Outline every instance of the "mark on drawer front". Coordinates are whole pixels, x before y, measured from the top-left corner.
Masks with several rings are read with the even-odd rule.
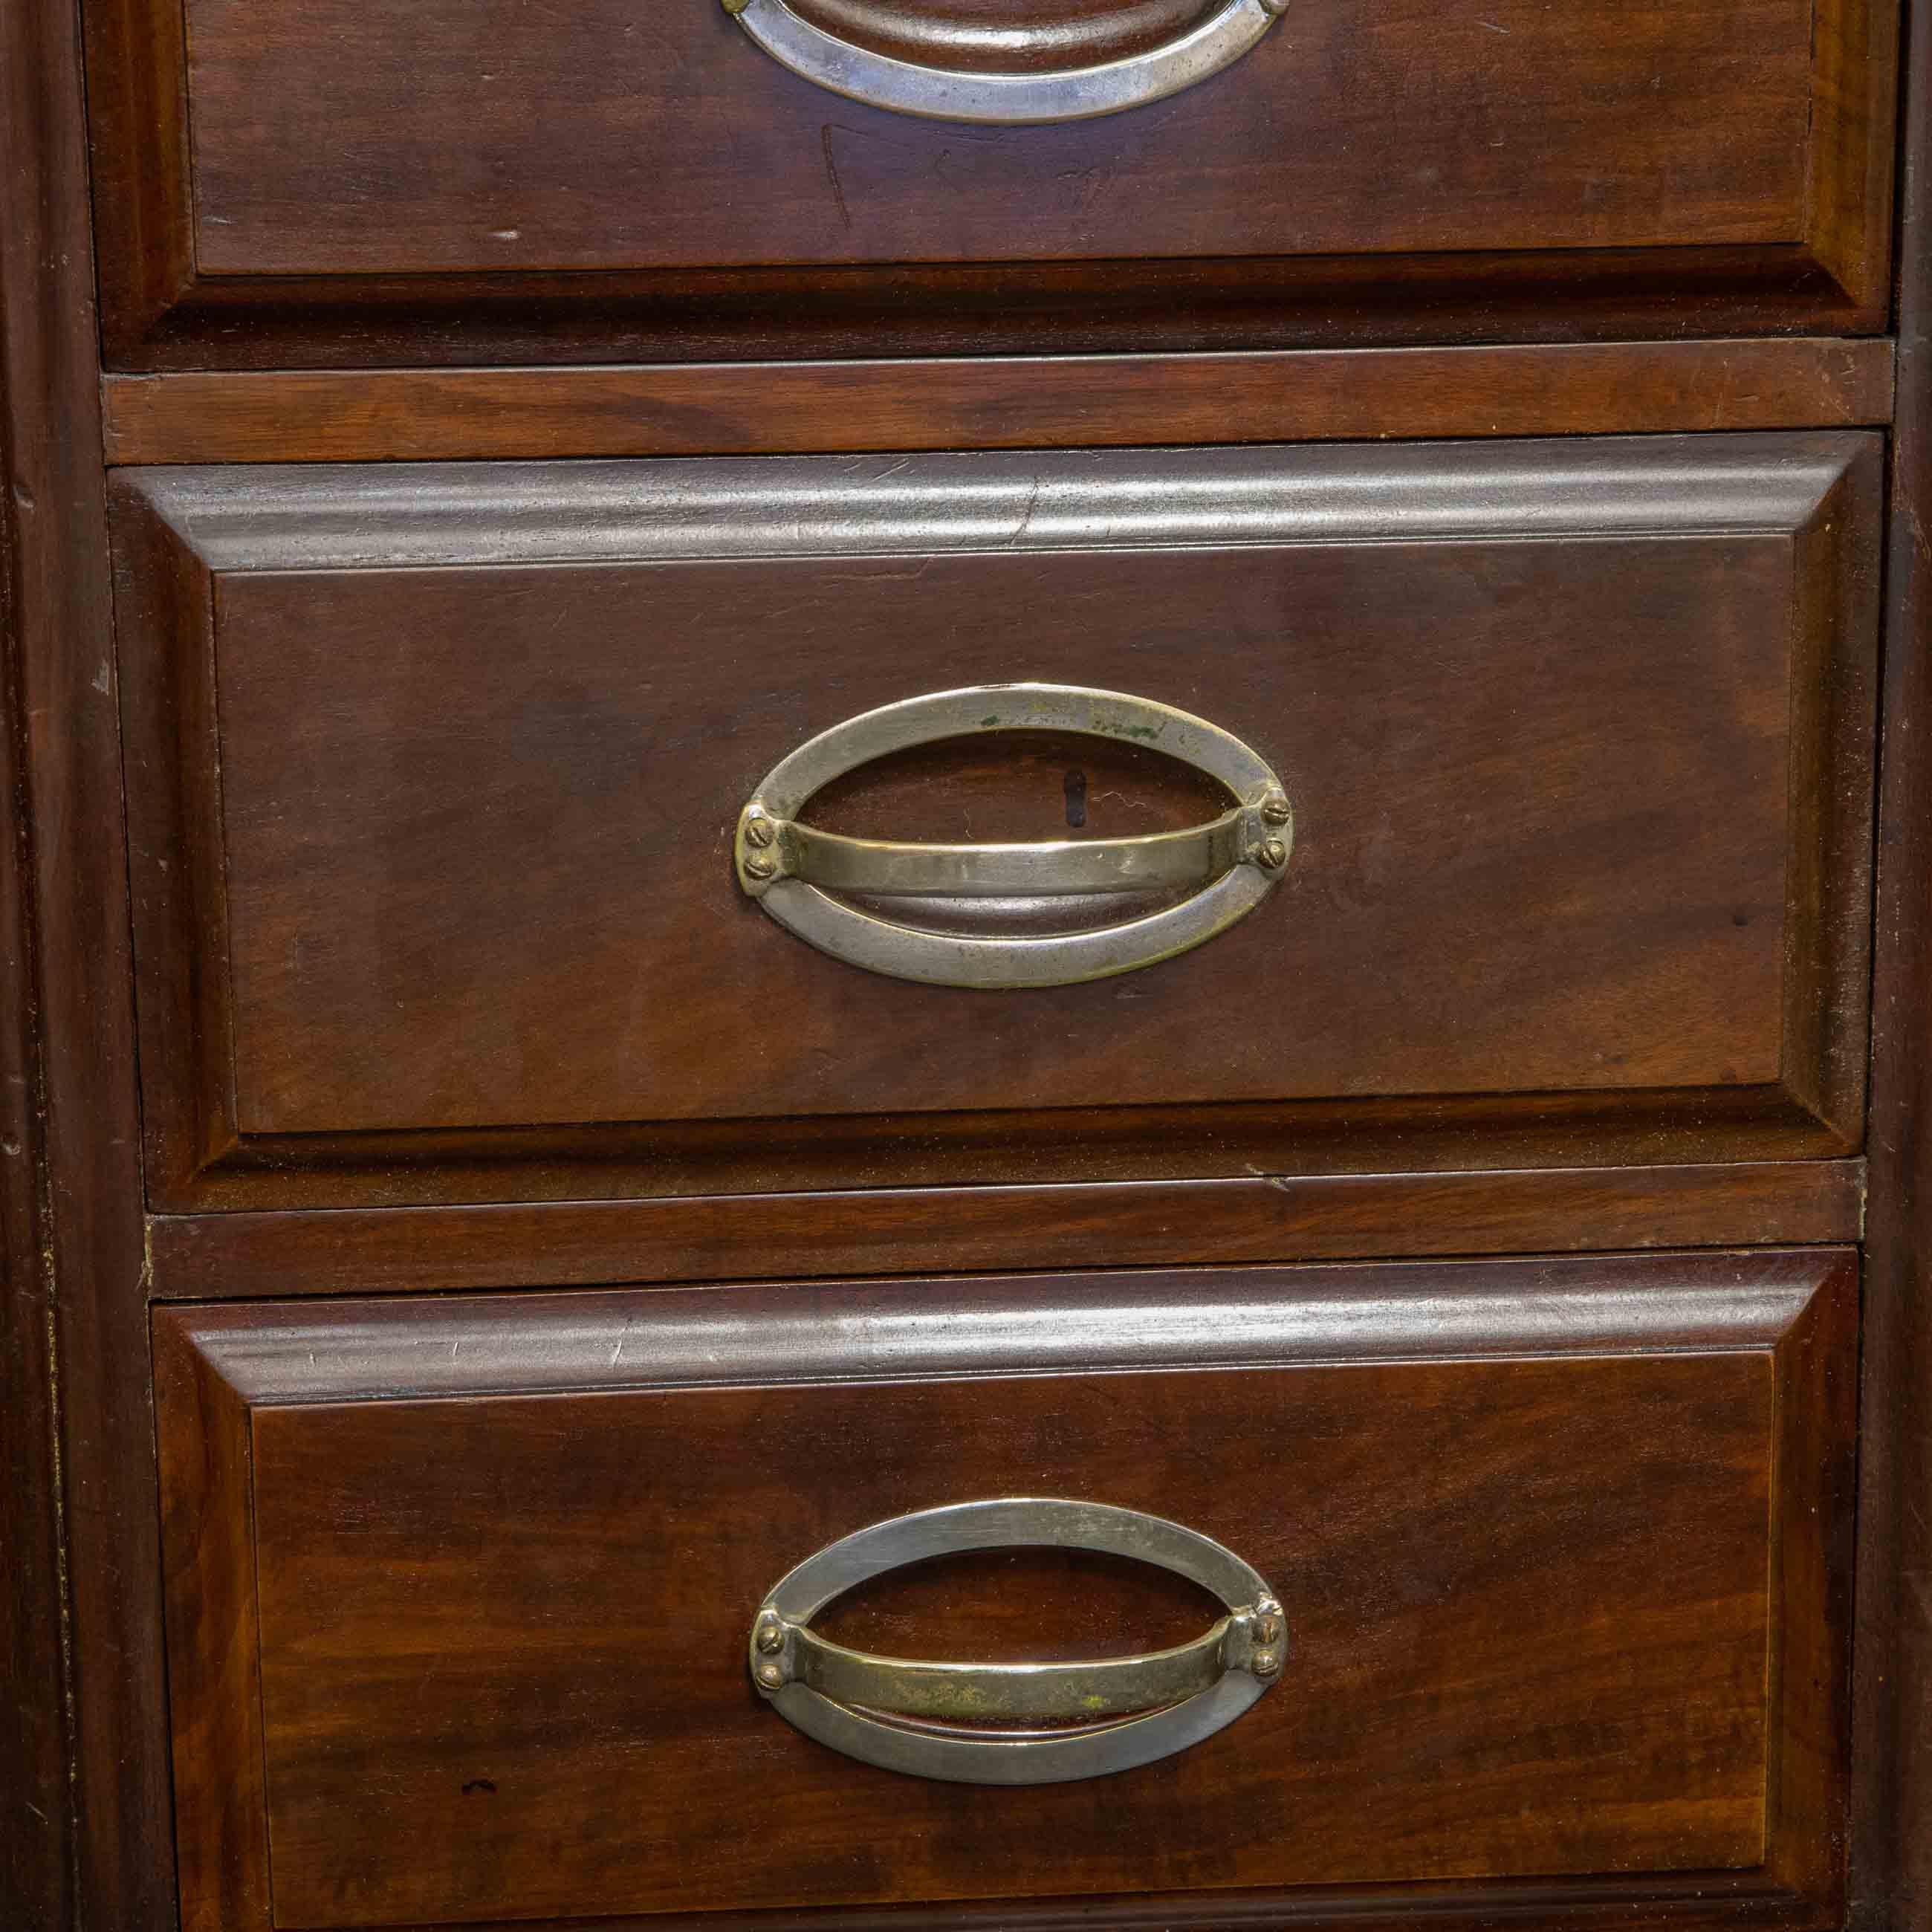
[[[1064,784],[1066,823],[1070,828],[1078,829],[1084,827],[1087,821],[1088,784],[1084,773],[1076,769],[1067,772]]]

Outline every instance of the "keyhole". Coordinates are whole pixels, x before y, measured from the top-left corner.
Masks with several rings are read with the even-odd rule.
[[[1073,769],[1066,772],[1064,785],[1066,824],[1071,828],[1078,829],[1084,826],[1087,819],[1087,780],[1083,772]]]

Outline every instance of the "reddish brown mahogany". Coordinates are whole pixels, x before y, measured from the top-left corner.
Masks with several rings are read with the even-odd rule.
[[[1213,1923],[1216,1890],[1407,1882],[1453,1906],[1455,1881],[1648,1868],[1813,1924],[1834,1910],[1845,1697],[1855,1268],[1842,1252],[822,1288],[242,1308],[158,1317],[185,1926],[196,1932],[288,1924],[316,1927],[1156,1891],[1186,1922]],[[1277,1586],[1292,1635],[1282,1694],[1196,1749],[1124,1778],[1004,1790],[916,1781],[860,1766],[782,1728],[746,1684],[744,1635],[765,1589],[818,1546],[870,1523],[944,1502],[1028,1493],[1090,1498],[1169,1516],[1234,1546]],[[1038,1559],[1019,1575],[984,1560],[874,1592],[835,1627],[842,1638],[920,1654],[1060,1658],[1150,1648],[1202,1627],[1203,1608],[1100,1569]]]
[[[433,1166],[454,1152],[527,1164],[569,1134],[623,1192],[1190,1177],[1294,1171],[1330,1114],[1432,1108],[1412,1165],[1465,1165],[1483,1127],[1530,1130],[1552,1096],[1597,1121],[1644,1104],[1675,1158],[1850,1149],[1862,1109],[1876,442],[1820,435],[1379,449],[424,470],[400,497],[382,470],[122,472],[116,484],[149,1119],[157,1204],[287,1205],[318,1186],[340,1199],[374,1140]],[[764,770],[816,731],[921,690],[1020,677],[1130,691],[1220,722],[1272,758],[1297,808],[1297,850],[1280,892],[1250,920],[1188,957],[1099,985],[998,994],[889,981],[805,947],[743,899],[722,844]],[[995,735],[856,773],[813,811],[831,829],[939,841],[1144,833],[1200,821],[1220,808],[1160,760]],[[1094,807],[1066,825],[1070,772]]]
[[[554,455],[592,457],[1124,446],[1210,440],[1227,442],[1648,433],[1884,424],[1892,411],[1892,346],[1886,340],[1802,339],[1156,356],[980,357],[926,362],[913,384],[893,362],[344,372],[224,370],[106,379],[103,387],[110,459],[119,464],[429,460]]]
[[[1253,59],[1142,115],[1028,130],[898,120],[782,74],[714,4],[12,0],[0,26],[0,1924],[28,1932],[480,1931],[1304,1932],[1922,1932],[1932,1908],[1930,1149],[1932,1146],[1932,49],[1892,0],[1297,0]],[[998,1017],[814,962],[732,893],[722,839],[746,785],[804,733],[870,703],[1050,652],[1251,733],[1315,804],[1282,911],[1173,966]],[[748,1606],[788,1562],[890,1510],[1051,1481],[1199,1522],[1294,1586],[1300,1677],[1200,1750],[1102,1785],[964,1794],[862,1770],[772,1722],[742,1675]],[[1204,1610],[1189,1592],[1106,1562],[1006,1556],[900,1576],[837,1607],[837,1632],[885,1649],[1086,1655],[1187,1636]],[[1094,830],[1178,822],[1202,802],[1172,769],[1011,742],[879,769],[823,802],[850,827],[1058,829],[1076,793]],[[874,50],[958,66],[1133,54],[1201,16],[1201,0],[795,0],[812,19]],[[972,475],[999,513],[967,542],[935,478]]]
[[[646,25],[616,0],[587,0],[535,32],[518,14],[436,0],[376,13],[346,0],[267,12],[227,0],[92,0],[86,12],[110,352],[118,366],[698,358],[725,356],[1279,346],[1290,343],[1878,329],[1884,320],[1897,16],[1893,0],[1713,0],[1634,10],[1614,0],[1406,0],[1371,10],[1311,0],[1219,81],[1136,114],[1068,126],[1005,128],[909,120],[832,96],[781,70],[708,0],[659,7]],[[1178,8],[1027,8],[1035,59],[1061,65],[1081,34],[1166,34]],[[806,0],[874,45],[957,40],[974,8]]]

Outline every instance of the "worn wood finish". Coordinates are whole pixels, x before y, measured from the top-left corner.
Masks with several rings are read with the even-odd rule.
[[[666,9],[646,39],[610,6],[588,6],[544,36],[443,0],[372,20],[346,0],[275,16],[208,0],[95,0],[88,16],[112,358],[124,366],[401,360],[589,359],[1144,346],[1269,346],[1320,340],[1878,327],[1883,310],[1894,5],[1885,0],[1720,0],[1632,14],[1606,0],[1551,10],[1528,0],[1409,1],[1372,16],[1316,0],[1218,82],[1129,117],[1064,128],[957,130],[836,101],[776,67],[709,5]],[[475,300],[435,284],[448,270],[478,277]]]
[[[610,0],[590,0],[537,41],[507,9],[493,16],[430,0],[392,16],[335,0],[274,16],[221,0],[186,0],[194,251],[202,274],[236,275],[867,264],[1796,244],[1806,238],[1806,116],[1816,110],[1812,8],[1804,0],[1709,0],[1636,14],[1609,0],[1579,0],[1558,11],[1523,0],[1395,0],[1373,15],[1318,0],[1215,83],[1105,125],[970,129],[878,112],[800,81],[750,46],[721,9],[667,7],[646,43]],[[1860,0],[1836,0],[1827,15],[1862,16]],[[335,57],[352,36],[362,58]]]
[[[548,1132],[624,1164],[620,1193],[1278,1172],[1349,1114],[1432,1106],[1466,1151],[1406,1164],[1479,1166],[1478,1126],[1526,1131],[1552,1104],[1660,1124],[1649,1159],[1848,1151],[1861,1132],[1876,446],[1869,437],[1828,436],[1165,455],[463,469],[121,472],[122,622],[154,1203],[292,1205],[291,1172],[403,1157],[543,1160]],[[1274,758],[1300,813],[1297,858],[1274,900],[1200,952],[1100,986],[994,998],[889,982],[811,952],[740,899],[720,844],[761,772],[815,730],[920,688],[1023,676],[1136,690],[1226,723]],[[984,764],[872,820],[904,836],[1050,836],[1065,824],[1062,781]],[[1148,830],[1199,812],[1136,781],[1097,786],[1089,832]],[[943,666],[908,668],[909,640],[943,638]],[[1720,1138],[1726,1116],[1772,1142]]]
[[[35,487],[47,458],[41,401],[23,383],[46,351],[44,316],[22,270],[51,213],[44,117],[53,106],[38,68],[45,18],[21,8],[0,16],[0,173],[20,199],[19,226],[0,224],[0,1922],[28,1932],[60,1932],[74,1911],[75,1839],[68,1688],[67,1604],[62,1565],[53,1281],[44,1256],[47,1228],[32,910],[34,882],[29,826],[17,803],[24,795],[27,725],[22,671],[28,634],[44,620],[44,556],[31,548],[40,538]]]
[[[85,148],[74,8],[57,0],[14,0],[0,13],[0,454],[7,499],[0,524],[5,781],[0,788],[0,1193],[7,1274],[0,1389],[8,1489],[0,1512],[0,1570],[8,1596],[0,1759],[0,1922],[38,1932],[67,1932],[70,1924],[160,1932],[172,1916],[172,1865],[163,1695],[156,1492],[142,1290],[142,1246],[118,744],[99,436]],[[50,1544],[50,1405],[58,1425],[65,1551]],[[51,1354],[58,1357],[58,1400],[46,1380]],[[70,1610],[64,1658],[59,1608]]]
[[[1898,325],[1902,381],[1892,462],[1874,1024],[1872,1144],[1874,1196],[1869,1231],[1861,1509],[1854,1923],[1864,1932],[1889,1932],[1932,1922],[1932,14],[1915,9],[1906,148]]]
[[[1654,433],[1882,424],[1891,416],[1892,345],[1882,339],[1705,341],[1176,356],[984,357],[923,363],[912,376],[900,362],[546,369],[200,373],[106,378],[103,387],[109,460],[128,464],[521,458],[538,448],[554,456],[601,457],[1150,445],[1206,438],[1220,442]]]
[[[1106,1266],[1126,1267],[1549,1251],[1852,1242],[1861,1235],[1865,1209],[1862,1162],[1813,1162],[1700,1167],[1271,1177],[1216,1181],[926,1190],[634,1202],[568,1202],[406,1210],[249,1212],[154,1217],[148,1225],[152,1290],[165,1300],[600,1284],[619,1279],[674,1280]]]
[[[1153,1888],[1181,1894],[1259,1884],[1732,1868],[1736,1893],[1816,1924],[1834,1910],[1842,1791],[1855,1268],[1844,1255],[1810,1253],[821,1288],[810,1298],[743,1290],[172,1311],[156,1318],[169,1462],[171,1628],[188,1675],[176,1709],[179,1784],[190,1833],[220,1815],[227,1855],[184,1865],[188,1926],[260,1927],[260,1804],[229,1752],[252,1755],[253,1693],[202,1691],[209,1672],[253,1666],[242,1596],[254,1573],[277,1922],[313,1927],[728,1905],[778,1906]],[[1095,1494],[1190,1520],[1241,1549],[1280,1585],[1294,1633],[1297,1697],[1268,1699],[1221,1739],[1126,1779],[1018,1792],[965,1791],[890,1778],[773,1730],[742,1682],[742,1616],[780,1570],[836,1534],[934,1500],[1027,1491]],[[1164,1628],[1174,1604],[1089,1579],[1066,1648],[1102,1654]],[[949,1617],[948,1639],[996,1647],[1028,1640],[1040,1584],[1003,1592],[997,1563],[970,1580],[1005,1601]],[[898,1630],[938,1628],[916,1588],[871,1610]],[[746,1791],[783,1789],[760,1831],[742,1832]],[[891,1861],[868,1856],[883,1802],[896,1819]]]

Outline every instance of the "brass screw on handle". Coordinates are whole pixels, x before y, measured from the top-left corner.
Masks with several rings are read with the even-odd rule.
[[[783,1625],[773,1621],[760,1625],[757,1636],[758,1648],[768,1654],[777,1653],[784,1648],[785,1636]]]
[[[753,847],[760,848],[768,848],[775,842],[775,830],[770,820],[760,818],[748,819],[745,826],[744,836],[746,843]]]
[[[777,1663],[769,1663],[759,1666],[755,1674],[758,1682],[764,1688],[775,1690],[782,1687],[785,1680],[783,1669]]]
[[[1265,798],[1260,808],[1261,816],[1267,824],[1278,826],[1286,825],[1292,818],[1292,808],[1288,800],[1279,793]]]
[[[747,876],[759,880],[768,880],[775,876],[777,868],[776,862],[771,858],[764,856],[751,856],[744,860],[743,869]]]
[[[1268,870],[1278,870],[1286,863],[1288,855],[1288,847],[1280,838],[1270,838],[1261,845],[1256,856],[1261,865]]]

